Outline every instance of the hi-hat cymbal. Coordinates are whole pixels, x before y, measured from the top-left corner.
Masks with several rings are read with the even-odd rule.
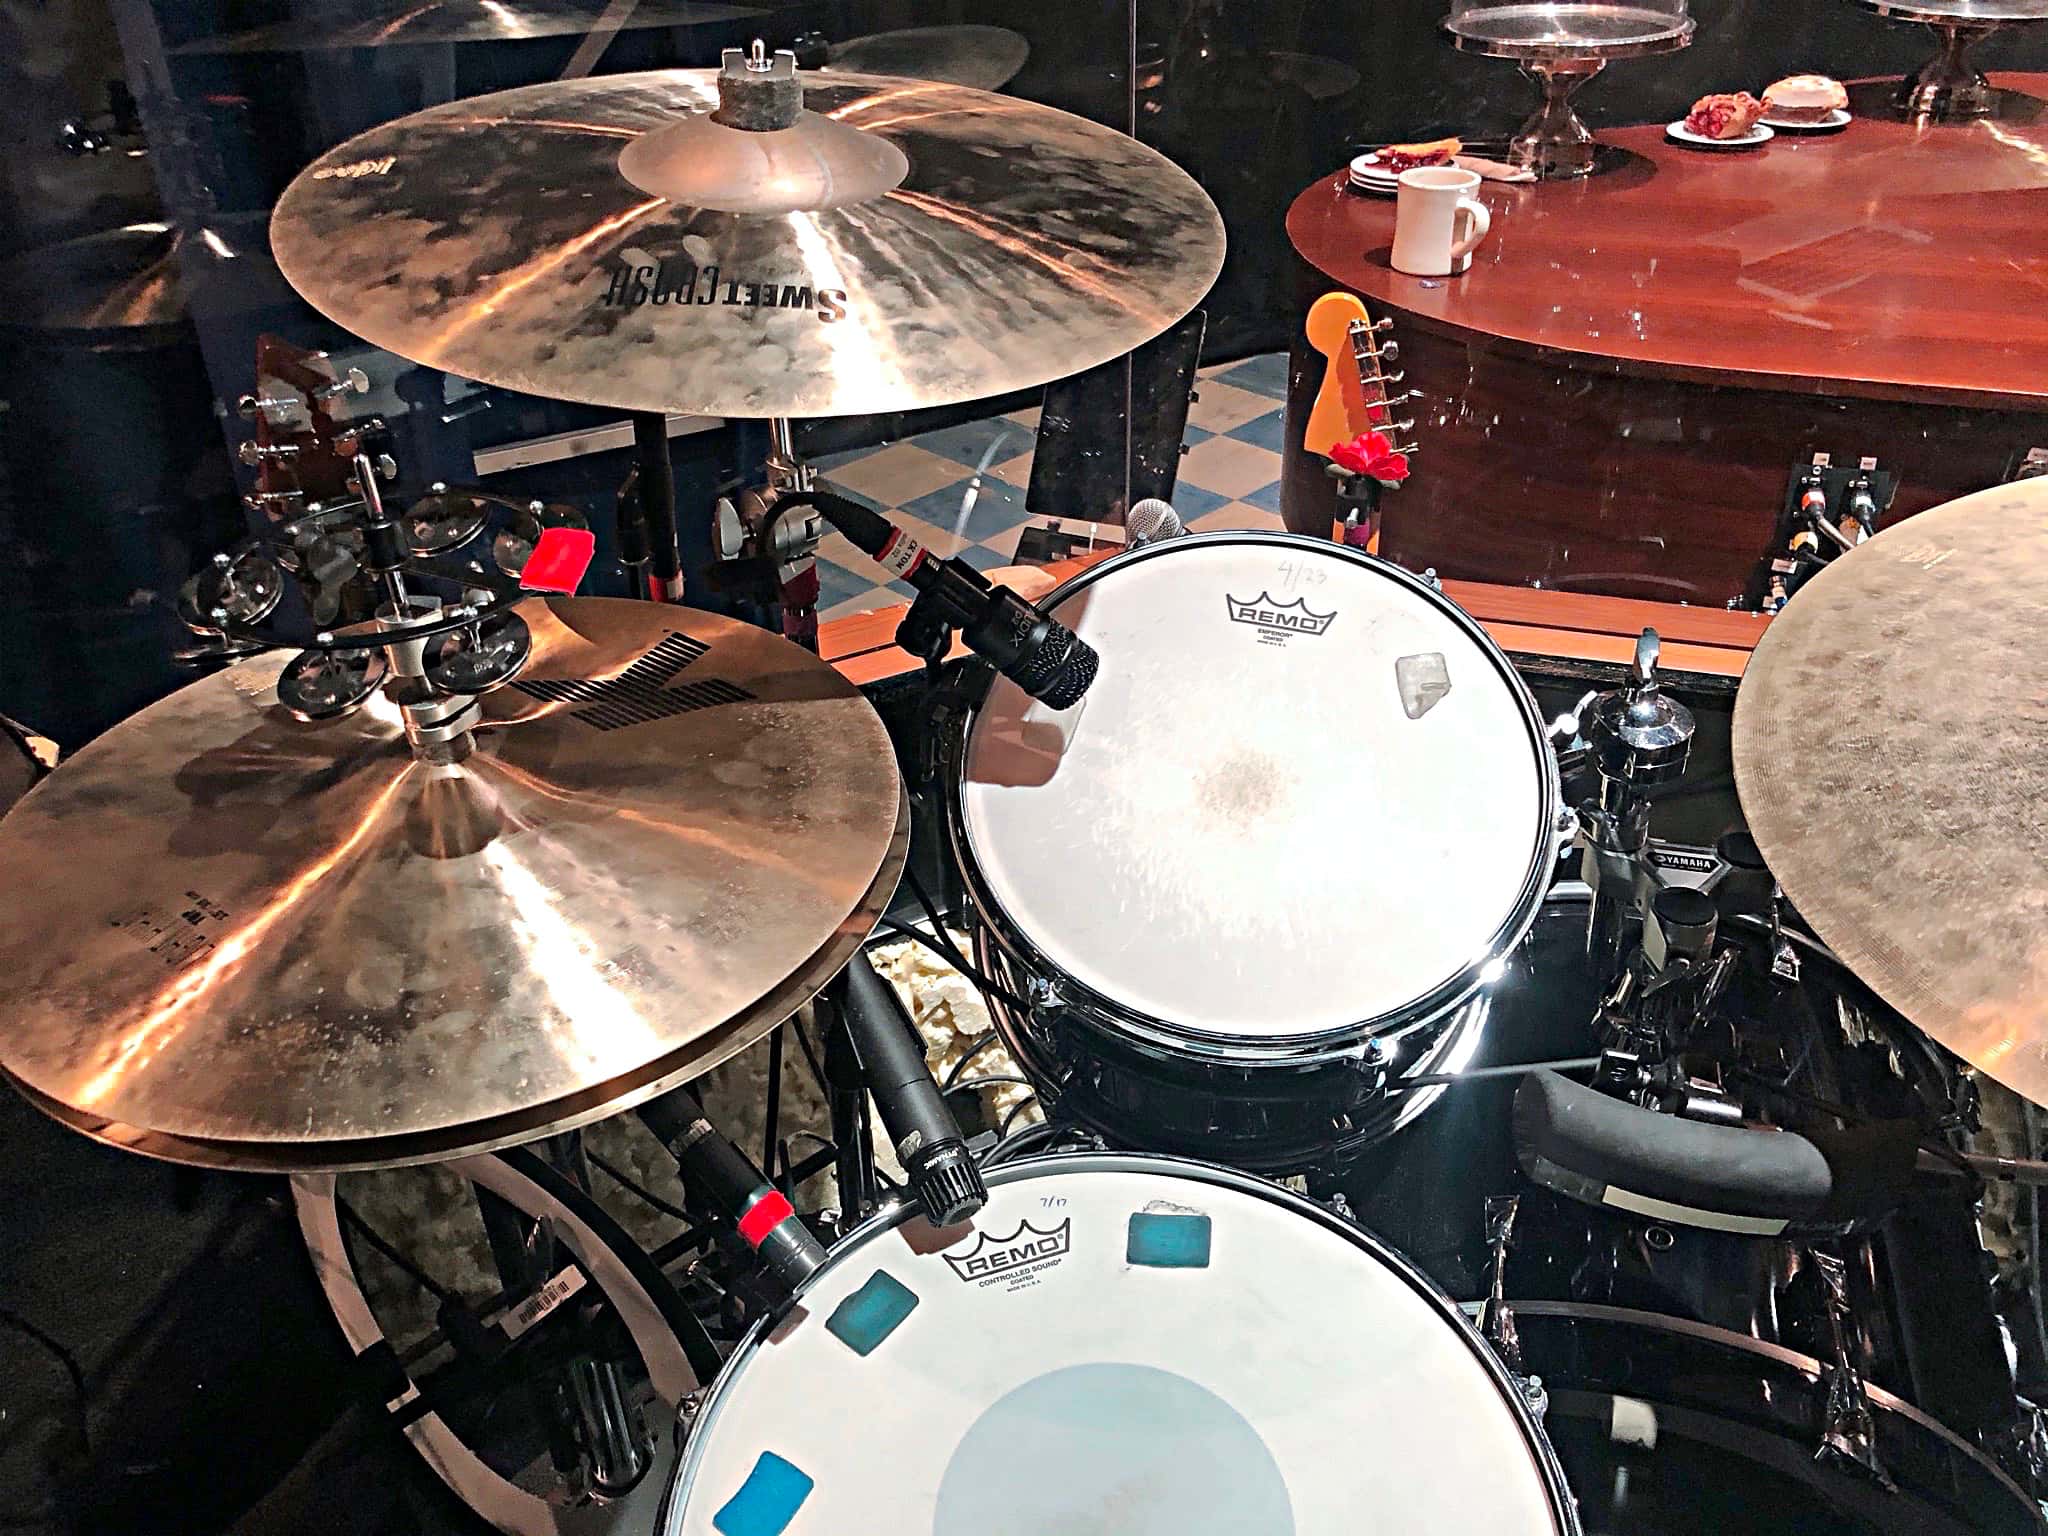
[[[619,75],[536,85],[449,104],[379,127],[328,152],[291,183],[273,213],[272,243],[287,279],[318,309],[367,340],[417,362],[506,388],[618,408],[747,417],[863,414],[966,401],[1034,386],[1114,358],[1164,330],[1200,300],[1220,267],[1224,236],[1215,207],[1190,177],[1135,139],[1057,110],[952,85],[831,73],[804,76],[806,114],[795,127],[755,134],[702,117],[718,100],[712,70]],[[721,207],[668,201],[687,186]]]
[[[827,55],[832,70],[940,81],[983,90],[997,90],[1012,79],[1030,57],[1029,43],[1023,35],[1004,27],[973,24],[954,24],[897,29],[853,38],[831,45]]]
[[[484,696],[474,754],[450,767],[414,759],[395,710],[378,698],[354,716],[309,727],[274,702],[281,655],[258,657],[183,689],[93,741],[0,820],[0,1066],[39,1106],[91,1135],[173,1160],[255,1169],[343,1168],[432,1160],[587,1123],[728,1058],[784,1018],[844,964],[894,890],[908,840],[901,785],[886,732],[869,704],[829,666],[776,635],[705,613],[617,599],[524,602],[533,656],[518,681]]]
[[[1859,976],[1936,1041],[2030,1100],[2048,1105],[2048,696],[2042,682],[2042,637],[2048,634],[2048,478],[1978,492],[1905,520],[1837,559],[1803,586],[1762,637],[1739,689],[1733,724],[1734,757],[1743,809],[1767,862],[1803,916]]]

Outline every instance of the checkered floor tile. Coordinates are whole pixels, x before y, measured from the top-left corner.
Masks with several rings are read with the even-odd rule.
[[[830,485],[878,508],[936,553],[959,556],[983,571],[1013,562],[1019,533],[1031,520],[1024,508],[1038,415],[1033,409],[954,426],[881,447],[825,456],[815,462]],[[1287,358],[1277,352],[1201,370],[1173,504],[1191,529],[1280,528],[1281,439]],[[840,536],[832,533],[819,546],[820,616],[827,621],[905,600],[913,593],[905,583],[882,583],[879,571]]]

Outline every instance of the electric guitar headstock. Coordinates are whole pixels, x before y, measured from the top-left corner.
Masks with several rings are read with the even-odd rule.
[[[1392,320],[1374,321],[1357,295],[1338,290],[1324,295],[1311,306],[1305,326],[1309,343],[1326,358],[1325,373],[1303,436],[1303,446],[1310,452],[1329,457],[1333,448],[1374,430],[1387,438],[1394,453],[1410,457],[1418,450],[1410,437],[1415,424],[1413,418],[1397,418],[1398,408],[1416,397],[1413,391],[1396,392],[1405,374],[1387,369],[1398,361],[1400,347],[1388,336]]]
[[[257,488],[245,500],[275,522],[292,522],[319,503],[347,494],[351,470],[348,459],[334,448],[350,425],[337,414],[337,406],[351,396],[367,393],[368,378],[357,368],[338,375],[327,354],[299,348],[267,333],[258,339],[255,363],[256,389],[236,402],[239,413],[254,424],[254,439],[241,445],[240,457],[259,472]]]

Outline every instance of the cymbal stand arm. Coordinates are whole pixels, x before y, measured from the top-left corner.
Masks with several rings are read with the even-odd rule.
[[[652,601],[681,603],[684,591],[676,513],[674,472],[665,416],[658,412],[634,412],[632,418],[639,475],[640,502],[649,550],[647,593]]]

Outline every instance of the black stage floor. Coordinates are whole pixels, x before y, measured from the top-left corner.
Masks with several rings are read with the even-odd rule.
[[[397,1432],[347,1414],[349,1354],[317,1288],[280,1180],[174,1169],[89,1142],[0,1089],[0,1531],[66,1536],[450,1536],[479,1529],[424,1472]]]

